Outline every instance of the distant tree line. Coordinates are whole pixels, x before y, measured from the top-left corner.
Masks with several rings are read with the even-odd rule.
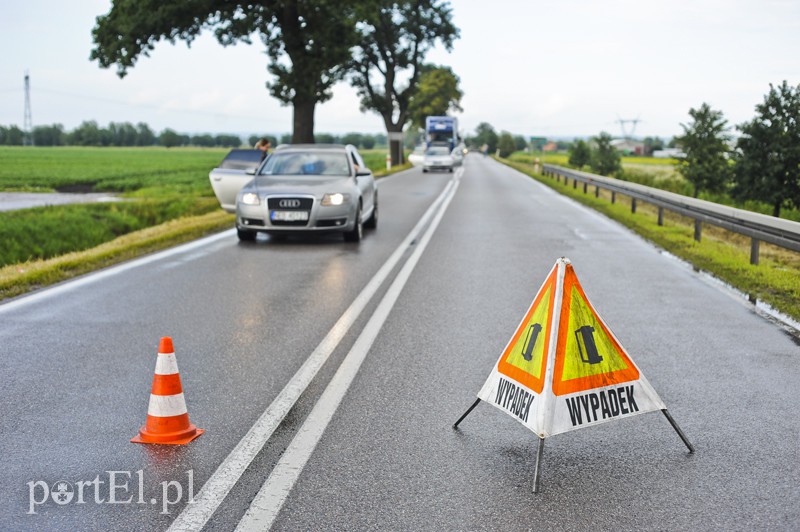
[[[112,122],[106,127],[99,126],[96,121],[85,121],[72,131],[66,131],[61,123],[33,127],[29,140],[36,146],[155,146],[159,145],[167,147],[184,146],[223,147],[239,147],[242,143],[240,136],[227,134],[215,135],[206,134],[194,135],[181,134],[167,128],[158,135],[145,123],[132,124],[128,122],[120,123]],[[24,131],[14,124],[8,127],[0,126],[0,145],[14,145],[19,146],[27,144]]]
[[[118,123],[112,122],[105,128],[98,126],[97,121],[85,121],[72,131],[66,131],[61,124],[37,126],[32,129],[29,140],[36,146],[93,146],[97,147],[150,146],[176,147],[181,146],[238,148],[244,145],[240,136],[228,134],[201,134],[191,135],[180,133],[168,128],[157,134],[145,123],[132,124],[128,122]],[[386,134],[367,134],[352,132],[341,135],[325,133],[315,134],[316,143],[350,144],[363,149],[372,149],[376,147],[386,147],[388,143]],[[16,125],[0,126],[0,145],[19,146],[31,144],[25,140],[26,133]],[[287,133],[278,138],[270,135],[261,135],[271,140],[273,146],[291,143],[292,135]],[[248,139],[248,145],[253,146],[261,136],[252,134]]]
[[[387,134],[366,134],[351,132],[341,135],[326,133],[318,133],[314,135],[315,143],[328,144],[350,144],[361,149],[386,148],[388,144]],[[290,144],[292,141],[292,134],[286,133],[279,138],[271,135],[251,135],[248,139],[249,145],[254,145],[262,137],[268,139],[274,147],[280,144]]]

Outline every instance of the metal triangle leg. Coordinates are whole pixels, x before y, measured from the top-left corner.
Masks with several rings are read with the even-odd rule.
[[[468,409],[458,420],[454,423],[453,428],[456,429],[461,421],[480,403],[481,399],[479,397]]]
[[[539,440],[536,457],[534,474],[533,487],[533,493],[538,493],[539,489],[539,481],[540,471],[541,459],[543,452],[544,442],[544,438],[540,438]]]
[[[690,454],[694,453],[694,448],[678,425],[669,413],[667,409],[662,409],[663,413],[674,429],[680,437],[689,450]]]

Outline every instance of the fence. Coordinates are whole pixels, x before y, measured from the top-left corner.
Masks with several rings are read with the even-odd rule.
[[[632,212],[636,212],[638,200],[658,207],[658,225],[663,225],[663,213],[665,209],[694,219],[694,240],[701,241],[702,223],[708,223],[751,238],[750,264],[758,265],[760,242],[766,242],[788,249],[800,252],[800,223],[792,221],[730,207],[612,178],[587,173],[552,165],[544,164],[542,174],[560,181],[562,177],[567,186],[572,179],[574,189],[582,182],[584,193],[588,193],[588,186],[595,186],[595,197],[601,189],[610,191],[612,204],[616,201],[616,195],[620,194],[630,197]]]

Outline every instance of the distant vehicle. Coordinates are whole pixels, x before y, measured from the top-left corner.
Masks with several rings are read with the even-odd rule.
[[[426,172],[439,170],[452,172],[456,163],[451,150],[447,144],[435,144],[428,147],[424,155],[423,166],[423,172]]]
[[[226,211],[233,213],[236,209],[236,196],[243,186],[253,179],[256,170],[261,163],[262,151],[257,149],[233,149],[227,154],[218,167],[211,170],[209,177],[212,187],[221,207]]]
[[[446,144],[451,152],[459,144],[458,133],[458,123],[456,118],[445,116],[427,116],[426,121],[425,133],[426,139],[426,147],[430,148],[433,144]]]
[[[412,153],[408,157],[408,161],[414,166],[419,166],[423,164],[426,146],[420,145],[416,146]]]
[[[378,193],[373,175],[354,146],[309,144],[282,146],[275,150],[246,185],[239,192],[236,198],[236,226],[239,240],[254,241],[258,232],[281,236],[301,232],[341,232],[346,241],[357,242],[361,240],[364,227],[376,228],[378,216]]]

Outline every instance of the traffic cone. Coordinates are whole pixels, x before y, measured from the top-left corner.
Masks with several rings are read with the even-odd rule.
[[[160,341],[156,365],[149,404],[146,424],[131,441],[136,443],[169,444],[177,445],[189,443],[205,431],[190,423],[171,337],[162,337]]]

